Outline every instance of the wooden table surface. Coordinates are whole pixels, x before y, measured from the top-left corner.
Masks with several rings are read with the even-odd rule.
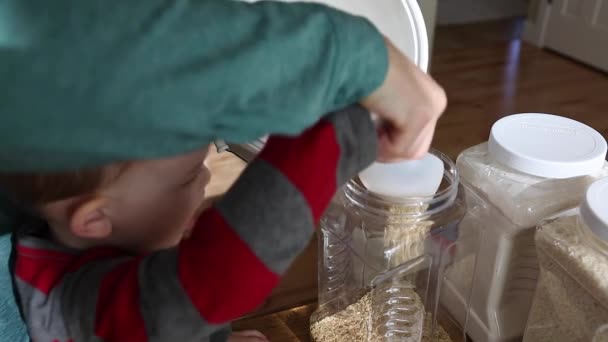
[[[509,114],[521,112],[544,112],[567,116],[591,125],[605,136],[608,132],[608,76],[552,53],[535,48],[517,39],[521,31],[521,23],[514,21],[499,22],[438,28],[432,65],[432,74],[445,88],[449,98],[449,106],[444,116],[439,122],[433,146],[454,159],[465,148],[487,140],[491,125],[498,119]],[[293,266],[273,295],[259,311],[234,324],[236,329],[257,329],[266,334],[272,342],[293,341],[309,341],[309,316],[314,309],[316,297],[316,244],[312,243]],[[241,160],[228,153],[211,156],[212,182],[208,189],[210,196],[220,195],[234,181],[245,165]]]

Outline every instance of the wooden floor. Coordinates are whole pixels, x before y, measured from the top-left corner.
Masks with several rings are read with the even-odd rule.
[[[437,30],[431,74],[445,87],[449,100],[449,106],[444,116],[438,124],[434,146],[454,159],[463,149],[487,140],[491,125],[499,118],[509,114],[523,112],[542,112],[562,115],[587,123],[601,132],[604,136],[608,136],[608,76],[547,51],[541,50],[520,41],[522,26],[519,21],[502,21],[478,24],[442,27]],[[257,329],[265,333],[273,342],[290,341],[309,341],[308,318],[313,309],[316,296],[316,247],[314,243],[294,266],[279,289],[259,313],[236,324],[237,329]]]
[[[453,158],[464,149],[487,139],[491,125],[499,118],[509,114],[524,112],[545,112],[570,117],[588,124],[600,131],[605,137],[608,133],[608,76],[551,52],[540,50],[517,39],[520,25],[516,22],[500,22],[494,23],[438,28],[431,74],[445,87],[449,100],[448,109],[439,123],[434,146]]]

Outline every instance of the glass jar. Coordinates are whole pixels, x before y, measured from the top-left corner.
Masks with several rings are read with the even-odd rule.
[[[483,199],[486,204],[484,208],[476,207],[475,220],[465,221],[460,225],[460,232],[476,231],[481,240],[476,260],[463,257],[447,270],[442,299],[449,311],[460,324],[464,325],[469,336],[475,341],[497,342],[518,340],[523,337],[527,318],[536,287],[539,271],[534,241],[534,227],[543,219],[579,204],[589,184],[608,173],[605,160],[606,152],[606,141],[598,132],[583,124],[566,118],[543,114],[519,114],[500,119],[493,127],[489,142],[465,150],[459,157],[456,164],[467,193],[475,194]],[[472,273],[476,274],[472,284],[461,281]],[[461,308],[464,303],[470,304],[470,311],[463,313]],[[467,252],[463,248],[459,253]],[[469,296],[471,289],[474,296]]]
[[[400,198],[381,196],[367,190],[358,179],[352,180],[340,190],[321,221],[319,244],[319,307],[311,319],[311,334],[316,342],[345,341],[416,341],[449,341],[446,333],[437,323],[439,308],[439,286],[445,267],[452,263],[458,243],[465,238],[459,234],[458,227],[466,208],[455,166],[449,158],[436,151],[432,151],[444,163],[444,174],[442,184],[438,192],[433,196],[422,198]]]
[[[540,278],[530,314],[524,338],[525,342],[546,342],[608,341],[608,201],[608,179],[603,179],[591,185],[578,213],[574,215],[566,215],[541,223],[536,233],[536,243],[541,271]]]

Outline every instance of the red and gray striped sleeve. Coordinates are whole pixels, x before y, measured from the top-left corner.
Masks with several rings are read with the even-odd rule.
[[[61,308],[63,328],[54,330],[64,332],[64,336],[79,341],[205,341],[208,336],[223,325],[249,312],[260,305],[278,283],[281,275],[308,243],[315,227],[338,187],[351,178],[375,159],[377,147],[375,129],[366,111],[356,106],[330,115],[298,137],[271,137],[263,151],[248,167],[222,200],[201,215],[190,237],[175,248],[138,258],[102,260],[94,259],[68,271],[51,291],[42,294],[45,303]],[[37,314],[31,307],[25,310],[26,316]],[[20,284],[29,287],[33,278]],[[48,319],[37,317],[36,321]]]

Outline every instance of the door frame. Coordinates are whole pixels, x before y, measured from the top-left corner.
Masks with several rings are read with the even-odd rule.
[[[545,46],[545,42],[546,32],[552,9],[552,0],[533,0],[530,4],[529,15],[526,21],[523,36],[523,40],[541,48]]]

